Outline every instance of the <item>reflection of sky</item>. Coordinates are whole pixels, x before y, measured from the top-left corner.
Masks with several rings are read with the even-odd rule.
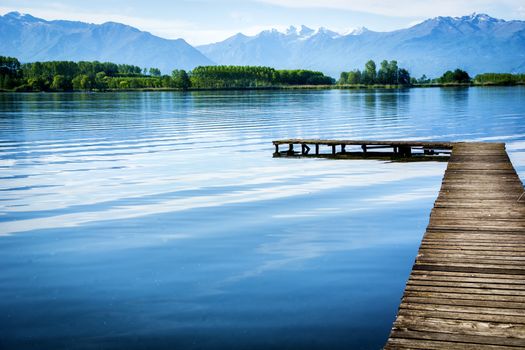
[[[30,190],[43,201],[16,206],[16,201],[11,202],[14,207],[10,208],[11,212],[45,211],[58,214],[48,216],[1,222],[0,231],[6,234],[37,229],[71,227],[96,221],[127,219],[148,215],[241,203],[256,201],[272,200],[350,186],[358,187],[403,181],[431,176],[436,173],[436,166],[404,165],[404,171],[400,171],[399,166],[374,162],[364,162],[363,166],[369,166],[368,173],[364,173],[360,170],[340,173],[329,172],[323,162],[313,162],[302,170],[299,177],[296,173],[291,176],[280,168],[267,168],[263,171],[244,169],[257,178],[246,178],[242,173],[238,174],[230,171],[224,173],[200,174],[190,177],[181,177],[156,182],[154,176],[150,182],[147,175],[134,177],[131,186],[128,179],[122,177],[123,189],[118,194],[129,199],[124,202],[113,203],[115,193],[104,192],[96,193],[98,181],[92,185],[90,181],[74,184],[79,189],[73,194],[55,187],[50,188],[46,187],[38,187]],[[149,196],[162,194],[161,190],[175,183],[181,189],[152,200],[142,201],[141,195]],[[90,205],[89,209],[65,214],[60,214],[69,206],[74,206],[79,199],[83,201],[84,207]],[[398,200],[409,200],[413,195],[400,193]],[[395,202],[396,195],[384,199]],[[357,169],[363,162],[355,161]],[[359,208],[366,204],[360,200]],[[222,184],[213,187],[209,184]],[[190,196],[184,194],[191,191]]]
[[[105,342],[111,334],[172,334],[177,342],[190,341],[197,334],[206,335],[215,346],[228,341],[209,330],[216,326],[246,345],[261,344],[271,338],[297,345],[314,333],[323,348],[350,348],[363,342],[377,349],[386,337],[445,169],[446,163],[400,163],[272,158],[272,139],[295,137],[321,138],[504,141],[519,175],[525,175],[525,123],[524,88],[416,89],[405,91],[325,91],[166,93],[0,95],[0,252],[0,287],[0,308],[10,311],[0,317],[1,333],[22,334],[27,329],[53,335],[98,334]],[[108,308],[109,334],[87,316],[98,313]],[[78,331],[48,326],[74,314]],[[276,325],[289,328],[286,334],[279,333]],[[30,313],[46,314],[39,321]],[[45,309],[54,300],[54,310]],[[251,334],[252,343],[241,334]]]

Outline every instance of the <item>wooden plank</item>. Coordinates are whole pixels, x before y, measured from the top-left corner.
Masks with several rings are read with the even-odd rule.
[[[470,293],[474,295],[478,294],[497,295],[514,296],[518,296],[525,297],[525,288],[521,285],[514,289],[507,289],[489,288],[483,287],[479,284],[475,285],[470,285],[467,287],[463,286],[459,287],[456,285],[448,283],[449,284],[440,284],[432,286],[429,286],[425,284],[421,285],[412,283],[408,283],[406,287],[406,291],[423,292],[439,292],[445,290],[450,293],[466,294]]]
[[[525,203],[520,203],[516,200],[525,190],[510,161],[503,144],[472,144],[464,143],[454,145],[444,177],[441,189],[430,216],[428,228],[424,236],[393,327],[386,348],[440,349],[525,348]]]
[[[496,230],[492,232],[484,233],[466,232],[462,230],[449,230],[445,231],[433,230],[428,230],[428,228],[424,236],[427,239],[451,239],[474,240],[473,244],[478,241],[488,240],[492,240],[496,239],[500,241],[506,242],[511,241],[513,242],[518,241],[525,243],[525,232],[506,233],[502,233]]]
[[[417,310],[404,308],[399,310],[398,315],[410,317],[414,316],[417,317],[426,317],[443,319],[458,320],[483,321],[490,322],[504,323],[519,324],[525,327],[525,317],[521,316],[509,315],[487,314],[476,312],[467,313],[467,312],[449,312],[430,310]]]
[[[459,314],[463,314],[486,315],[517,317],[521,318],[525,317],[525,309],[519,309],[495,307],[488,307],[467,305],[433,304],[417,302],[415,303],[405,302],[400,306],[400,310],[416,310],[448,313]],[[458,315],[457,318],[466,317],[462,315]]]
[[[424,349],[433,350],[442,350],[440,349],[449,350],[503,350],[516,349],[516,347],[510,346],[489,345],[481,344],[474,344],[454,342],[444,341],[438,341],[419,339],[392,338],[388,340],[388,345],[384,348],[388,350],[393,349],[418,350]]]
[[[445,258],[449,257],[456,258],[466,258],[489,259],[504,259],[510,255],[515,260],[525,260],[525,252],[521,251],[513,252],[504,251],[500,251],[482,250],[484,251],[476,250],[450,249],[444,248],[420,248],[418,255],[425,256],[438,256],[441,258]]]
[[[486,321],[461,320],[438,318],[399,315],[395,323],[395,327],[401,329],[408,329],[421,331],[451,333],[456,334],[478,336],[484,336],[488,334],[492,337],[511,338],[517,338],[525,340],[525,325],[518,323],[502,323]],[[525,345],[525,341],[521,341],[521,345]]]
[[[435,298],[448,299],[486,301],[508,302],[519,303],[525,303],[525,296],[505,295],[496,295],[478,294],[474,294],[470,291],[467,293],[458,293],[449,291],[448,288],[441,288],[440,291],[416,291],[409,289],[405,289],[405,297],[429,298],[430,299]]]
[[[411,339],[432,340],[468,344],[473,344],[469,349],[478,349],[480,345],[496,345],[523,348],[523,340],[521,339],[500,337],[463,334],[458,334],[446,332],[441,332],[421,331],[409,329],[398,329],[394,328],[391,334],[391,338]]]
[[[438,298],[436,297],[432,298],[426,297],[406,296],[402,298],[402,303],[420,303],[434,305],[444,305],[465,306],[469,306],[489,308],[514,309],[520,309],[525,310],[525,305],[520,302],[511,302],[505,301],[485,300],[461,299],[445,298]]]
[[[496,266],[489,266],[470,264],[456,264],[452,265],[444,263],[423,263],[414,264],[413,269],[417,270],[432,271],[444,271],[457,272],[480,273],[486,273],[506,275],[512,275],[516,274],[525,275],[525,267],[520,268],[518,267],[508,268],[510,267]]]
[[[431,280],[436,279],[450,280],[479,281],[495,281],[502,280],[502,277],[500,275],[492,274],[476,274],[457,272],[435,271],[422,271],[412,270],[411,276],[415,278],[422,278]],[[512,275],[510,276],[504,277],[508,283],[514,283],[525,283],[525,276],[517,275]]]
[[[432,142],[410,141],[396,141],[374,140],[334,140],[312,139],[286,139],[284,140],[278,140],[271,142],[275,145],[285,145],[290,144],[299,145],[303,144],[312,145],[356,145],[354,146],[369,145],[373,146],[375,145],[398,146],[404,146],[423,147],[435,149],[452,149],[455,143],[447,142]]]
[[[494,218],[503,220],[504,219],[519,219],[524,220],[525,212],[525,208],[521,210],[519,209],[495,208],[487,208],[483,210],[478,210],[466,209],[458,211],[446,208],[434,208],[431,213],[431,216],[436,217],[448,218],[452,217],[457,218],[478,218],[482,219],[484,218],[488,220]],[[525,237],[523,240],[525,241]]]

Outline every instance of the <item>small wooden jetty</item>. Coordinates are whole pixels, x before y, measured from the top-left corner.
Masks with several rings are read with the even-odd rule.
[[[274,157],[313,157],[336,158],[353,159],[357,158],[361,159],[422,160],[427,160],[431,159],[436,160],[447,160],[453,147],[453,143],[447,142],[396,141],[344,140],[324,140],[302,139],[287,139],[283,140],[272,141],[275,147]],[[279,147],[283,145],[288,146],[284,151]]]
[[[525,196],[523,186],[507,154],[503,143],[440,143],[440,147],[450,147],[452,151],[439,195],[430,216],[430,221],[423,239],[385,349],[525,349]],[[431,143],[411,143],[406,146],[430,148]],[[399,147],[400,143],[384,141],[386,145]],[[356,141],[358,145],[369,144],[364,141]],[[341,141],[332,141],[338,146]]]

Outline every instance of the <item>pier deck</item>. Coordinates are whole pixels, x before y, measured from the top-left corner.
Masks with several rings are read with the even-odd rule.
[[[525,198],[523,185],[510,161],[503,143],[439,143],[439,147],[450,146],[452,151],[439,194],[431,213],[430,220],[402,298],[398,313],[385,349],[510,349],[525,348]],[[418,144],[410,143],[409,146],[432,147],[432,143]],[[358,145],[378,144],[370,141],[356,141]],[[322,142],[322,144],[340,145],[342,141]],[[386,145],[393,146],[400,143],[385,141]],[[283,144],[290,144],[290,140],[283,140]]]
[[[420,156],[433,157],[441,155],[449,155],[454,144],[450,142],[432,142],[410,141],[386,141],[352,140],[325,140],[303,139],[287,139],[283,140],[272,141],[275,147],[274,157],[278,157],[285,156],[289,157],[294,156],[327,157],[334,158],[341,157],[374,158],[381,159],[387,157],[394,159],[397,158],[409,158],[413,156]],[[323,152],[320,146],[329,146],[329,153]],[[284,152],[279,148],[283,145],[289,146]],[[299,147],[301,151],[296,151],[295,145]]]

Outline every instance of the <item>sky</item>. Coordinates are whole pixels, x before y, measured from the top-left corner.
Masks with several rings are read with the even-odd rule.
[[[525,20],[525,0],[174,0],[170,1],[152,0],[145,1],[129,0],[55,0],[51,1],[33,0],[0,0],[0,14],[16,11],[49,20],[59,19],[74,20],[98,24],[110,21],[125,23],[158,36],[171,39],[182,38],[193,45],[197,45],[220,41],[239,32],[249,35],[253,35],[263,30],[273,28],[284,30],[291,25],[299,26],[303,24],[312,28],[325,27],[341,33],[362,27],[377,31],[388,31],[409,27],[426,19],[438,16],[461,16],[473,13],[486,13],[494,17],[510,20],[515,19]]]

